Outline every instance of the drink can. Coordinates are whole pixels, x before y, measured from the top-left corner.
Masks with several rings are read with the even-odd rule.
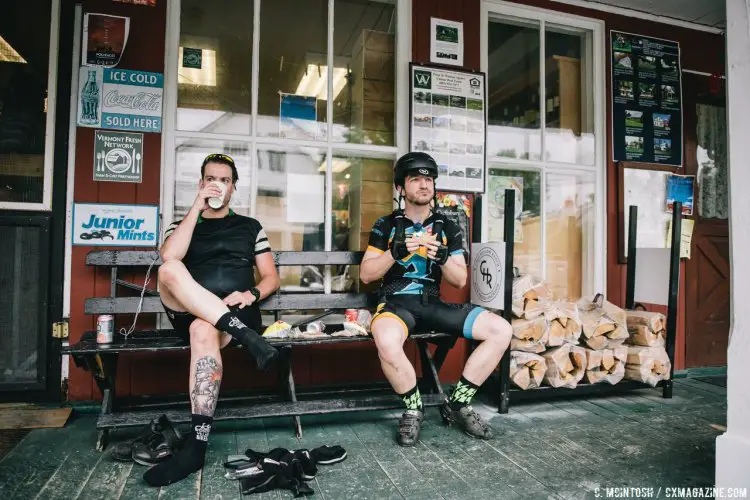
[[[102,344],[107,344],[113,342],[114,322],[114,317],[111,315],[99,315],[97,321],[97,343]]]
[[[344,314],[345,316],[345,321],[350,322],[356,322],[358,317],[358,310],[356,309],[346,309]]]
[[[325,323],[322,321],[318,320],[307,324],[306,329],[307,333],[321,333],[325,331]]]

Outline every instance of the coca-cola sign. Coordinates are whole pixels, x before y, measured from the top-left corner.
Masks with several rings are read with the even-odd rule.
[[[160,132],[163,96],[163,74],[104,68],[81,67],[79,81],[78,126],[120,130],[151,132]]]

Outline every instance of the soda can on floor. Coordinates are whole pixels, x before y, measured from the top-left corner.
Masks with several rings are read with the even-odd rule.
[[[107,344],[112,343],[113,339],[114,327],[114,317],[111,315],[99,315],[97,321],[97,343],[102,344]]]
[[[319,321],[314,321],[307,324],[306,329],[307,333],[324,333],[326,324],[322,321],[318,320]]]
[[[357,320],[358,314],[358,310],[356,309],[346,309],[344,314],[345,316],[345,321],[350,322],[356,322]]]

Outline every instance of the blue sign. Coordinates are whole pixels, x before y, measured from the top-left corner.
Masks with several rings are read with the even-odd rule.
[[[73,229],[73,245],[131,247],[156,247],[159,239],[158,226],[158,205],[132,205],[93,203],[75,203],[73,207],[72,225]]]

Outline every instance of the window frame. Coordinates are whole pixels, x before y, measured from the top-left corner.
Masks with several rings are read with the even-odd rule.
[[[331,250],[332,244],[332,165],[334,156],[344,154],[361,157],[394,159],[408,151],[408,125],[409,117],[408,74],[411,49],[412,0],[397,0],[394,5],[396,9],[396,62],[394,83],[395,87],[395,145],[388,146],[333,142],[333,106],[327,106],[326,126],[327,132],[325,140],[316,141],[259,136],[257,131],[259,79],[260,39],[260,11],[264,0],[253,0],[252,66],[251,81],[251,128],[249,134],[222,134],[177,130],[176,124],[177,112],[181,0],[169,0],[167,7],[167,26],[164,83],[164,116],[162,134],[162,146],[160,214],[162,225],[172,222],[174,215],[174,202],[176,174],[175,149],[177,139],[215,140],[247,143],[251,162],[250,215],[254,217],[257,212],[256,204],[258,185],[258,150],[270,148],[280,152],[295,152],[300,146],[324,150],[327,166],[325,176],[325,250]],[[327,49],[327,67],[329,72],[333,72],[333,38],[335,7],[335,0],[328,0]],[[328,94],[333,95],[333,78],[328,78]],[[326,292],[330,287],[330,279],[326,279]]]
[[[54,167],[55,123],[56,119],[58,59],[59,45],[61,0],[51,0],[51,8],[50,17],[51,21],[48,58],[47,93],[47,109],[45,123],[45,128],[43,184],[42,202],[18,202],[0,201],[0,210],[39,211],[52,212],[52,182]],[[75,115],[71,118],[72,128],[75,129]],[[73,95],[77,92],[77,86],[72,91]]]
[[[606,152],[606,122],[607,100],[605,93],[606,79],[605,45],[605,25],[604,21],[541,8],[525,6],[500,0],[484,0],[482,4],[480,34],[481,70],[488,75],[488,31],[490,19],[516,18],[539,23],[540,43],[540,108],[541,160],[514,159],[492,156],[487,157],[487,172],[492,168],[510,170],[537,170],[541,173],[540,204],[542,228],[546,227],[547,215],[546,211],[547,181],[548,173],[573,175],[587,173],[594,175],[595,191],[594,236],[594,281],[583,279],[583,295],[606,291],[606,264],[607,260],[606,237],[607,232],[606,203],[607,159]],[[591,73],[585,78],[590,79],[593,96],[593,113],[595,141],[595,157],[593,165],[545,161],[546,114],[542,108],[545,104],[546,79],[541,76],[545,74],[545,36],[547,23],[591,32]],[[541,230],[541,237],[542,279],[547,279],[547,251],[546,230]],[[489,216],[487,203],[482,203],[482,217],[481,242],[487,242]],[[594,290],[587,290],[584,284],[592,281]],[[489,181],[489,175],[485,175],[485,194]]]

